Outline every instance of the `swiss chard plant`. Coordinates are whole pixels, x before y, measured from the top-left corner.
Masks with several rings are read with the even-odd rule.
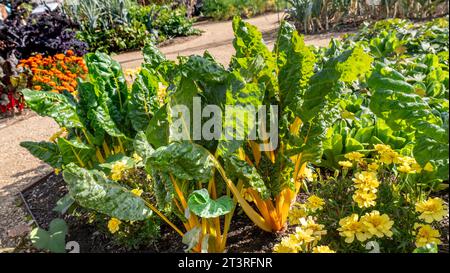
[[[302,178],[308,163],[320,160],[322,153],[322,142],[337,114],[336,107],[342,87],[365,75],[372,59],[359,48],[347,51],[326,63],[322,69],[315,71],[315,54],[304,43],[293,27],[286,23],[281,26],[274,52],[269,51],[256,28],[237,18],[232,22],[236,37],[234,42],[236,53],[227,71],[208,54],[180,59],[178,65],[164,59],[159,52],[148,50],[145,54],[147,62],[144,66],[165,78],[169,86],[168,96],[163,107],[157,111],[145,132],[138,133],[135,143],[136,150],[145,161],[146,169],[154,178],[155,188],[159,193],[158,203],[161,207],[170,206],[182,220],[186,232],[183,238],[196,251],[223,251],[235,204],[239,204],[252,221],[260,228],[269,232],[281,230],[285,225],[290,207],[300,189]],[[214,105],[225,113],[228,106],[234,106],[238,112],[233,122],[223,115],[219,116],[220,131],[234,131],[243,138],[229,139],[223,136],[211,140],[195,139],[195,122],[185,118],[181,124],[174,124],[180,119],[173,109],[180,105],[184,105],[188,113],[195,112],[195,98],[200,99],[199,106]],[[244,111],[248,107],[258,108],[264,105],[277,106],[281,121],[270,125],[276,127],[278,142],[273,146],[266,137],[261,141],[255,141],[247,136],[257,128],[264,132],[267,124],[252,125],[255,120],[246,120]],[[179,132],[174,126],[184,132],[188,138],[181,141],[175,137]]]

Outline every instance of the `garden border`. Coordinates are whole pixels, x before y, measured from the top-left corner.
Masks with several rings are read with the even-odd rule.
[[[40,183],[42,183],[48,179],[53,173],[53,171],[51,171],[46,174],[36,179],[27,186],[21,190],[19,191],[19,195],[22,201],[25,206],[27,213],[31,216],[32,220],[38,228],[40,226],[33,213],[32,212],[30,207],[23,193],[29,190],[33,187]]]

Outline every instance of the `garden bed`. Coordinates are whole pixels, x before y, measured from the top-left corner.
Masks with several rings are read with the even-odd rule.
[[[125,253],[130,251],[148,253],[180,253],[184,252],[180,236],[164,223],[161,227],[161,237],[157,242],[145,247],[131,250],[116,243],[113,237],[106,233],[99,231],[97,224],[89,224],[87,215],[83,214],[76,216],[67,213],[64,218],[69,227],[69,231],[67,241],[77,241],[80,245],[80,251],[84,253]],[[31,213],[34,219],[40,227],[47,229],[50,223],[53,219],[61,217],[59,213],[53,211],[57,201],[63,197],[68,191],[65,183],[61,175],[51,174],[42,178],[22,192],[25,201],[28,205]],[[228,245],[227,252],[234,253],[268,253],[272,252],[273,246],[280,241],[282,237],[292,232],[293,228],[276,233],[268,233],[261,230],[252,223],[244,213],[237,213],[233,219],[228,238]],[[440,252],[448,253],[449,249],[449,238],[448,222],[449,220],[447,216],[439,224],[439,228],[441,235],[442,244],[439,248]],[[448,192],[441,192],[441,198],[448,201]],[[298,196],[298,201],[304,201],[307,195],[303,193]]]
[[[152,252],[171,253],[184,252],[180,236],[166,225],[161,225],[161,238],[154,244],[136,250],[131,250],[117,244],[110,235],[99,231],[98,226],[88,223],[87,215],[83,214],[76,216],[67,213],[64,218],[69,227],[69,231],[67,241],[77,241],[80,245],[80,251],[84,253],[117,253],[134,251],[154,253]],[[61,217],[59,213],[53,211],[57,201],[63,197],[68,191],[64,181],[61,175],[51,174],[38,181],[22,192],[25,201],[28,205],[35,220],[40,227],[47,229],[50,223],[53,219]],[[237,214],[233,219],[228,239],[228,245],[227,252],[236,253],[241,253],[246,252],[255,253],[272,252],[273,247],[281,238],[287,234],[287,230],[274,234],[265,232],[256,227],[248,218],[245,214]]]

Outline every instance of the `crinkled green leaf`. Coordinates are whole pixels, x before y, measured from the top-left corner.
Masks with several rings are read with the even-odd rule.
[[[225,157],[225,166],[228,172],[230,177],[235,177],[243,179],[243,181],[247,183],[249,187],[255,190],[260,194],[263,199],[266,199],[270,197],[270,192],[256,168],[250,165],[245,161],[241,160],[234,155]]]
[[[70,139],[70,140],[63,138],[58,138],[57,144],[59,148],[62,158],[63,164],[67,165],[72,162],[80,166],[86,166],[86,162],[88,162],[95,153],[95,151],[92,147],[85,144],[75,139]]]
[[[146,164],[147,170],[157,170],[163,172],[169,173],[180,179],[189,180],[194,180],[202,182],[206,182],[210,179],[214,167],[214,163],[209,152],[201,146],[187,142],[173,142],[166,146],[163,146],[155,150],[146,160]]]
[[[57,207],[53,208],[53,211],[58,212],[63,215],[64,214],[65,214],[70,207],[75,203],[75,200],[69,195],[71,194],[66,194],[66,195],[57,201],[56,206]]]
[[[282,105],[286,106],[290,104],[300,96],[301,96],[308,85],[310,77],[313,76],[316,59],[313,52],[305,45],[303,37],[299,35],[293,26],[284,21],[279,29],[277,41],[275,45],[274,51],[277,55],[278,69],[279,67],[278,77],[279,89]]]
[[[168,106],[163,106],[157,111],[150,121],[145,131],[146,136],[148,141],[153,147],[158,148],[164,146],[168,144],[170,132],[169,131],[170,127],[168,114],[166,108]]]
[[[132,126],[136,131],[145,130],[154,114],[158,110],[159,106],[157,95],[158,94],[159,82],[157,77],[151,74],[149,70],[143,67],[133,83],[131,90],[130,98],[128,104],[128,117],[131,121]]]
[[[152,215],[152,211],[147,208],[143,199],[135,195],[129,190],[117,183],[106,178],[104,173],[96,170],[88,170],[79,167],[74,164],[68,164],[63,172],[63,177],[68,186],[70,195],[82,206],[121,220],[130,221],[135,221],[144,220]]]
[[[213,218],[221,216],[229,213],[233,209],[234,205],[233,200],[228,196],[223,196],[215,200],[211,199],[207,190],[205,189],[199,189],[201,190],[196,190],[191,193],[188,199],[188,208],[196,215],[202,218]]]
[[[344,83],[351,83],[367,73],[371,68],[372,58],[360,47],[356,47],[352,50],[346,51],[336,57],[332,58],[325,63],[322,69],[311,77],[309,82],[310,86],[305,92],[305,93],[295,112],[304,122],[311,120],[330,103],[336,103],[342,90]]]
[[[21,91],[23,94],[28,106],[34,111],[43,116],[47,116],[53,118],[61,127],[72,128],[83,128],[84,126],[79,117],[76,110],[76,106],[64,95],[51,92],[39,91],[34,91],[27,89]]]
[[[20,147],[21,146],[25,148],[34,156],[38,158],[51,166],[55,168],[60,168],[62,163],[62,158],[59,149],[58,145],[51,142],[44,142],[46,141],[39,142],[25,141],[20,143]]]

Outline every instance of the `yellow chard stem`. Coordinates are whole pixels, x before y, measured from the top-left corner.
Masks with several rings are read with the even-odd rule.
[[[272,230],[270,226],[263,217],[254,210],[242,196],[231,180],[227,178],[225,170],[223,168],[219,162],[211,155],[211,157],[217,169],[229,188],[233,194],[237,199],[237,200],[250,219],[259,227],[263,230],[269,232],[273,231]]]
[[[147,207],[148,207],[154,212],[170,226],[181,236],[184,236],[183,232],[176,227],[170,220],[161,213],[158,209],[148,202],[144,200],[145,203]]]

